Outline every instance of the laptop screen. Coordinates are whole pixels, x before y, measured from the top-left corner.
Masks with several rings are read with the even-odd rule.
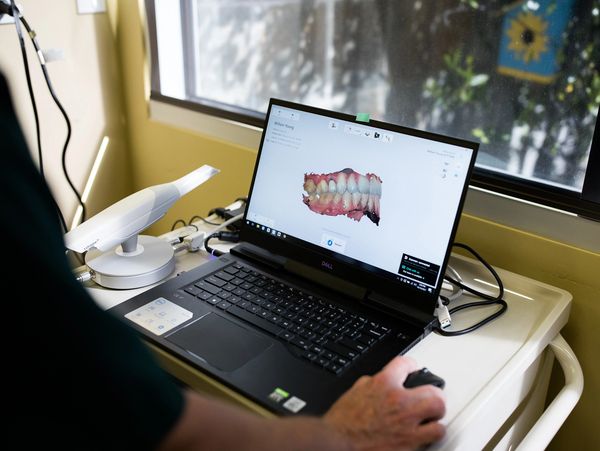
[[[433,292],[442,276],[441,272],[471,164],[476,145],[463,146],[441,141],[439,136],[424,133],[410,134],[399,127],[381,123],[372,124],[340,119],[338,115],[320,110],[316,113],[271,103],[246,216],[246,225],[277,240],[286,240],[301,244],[309,243],[327,251],[332,257],[426,292]]]

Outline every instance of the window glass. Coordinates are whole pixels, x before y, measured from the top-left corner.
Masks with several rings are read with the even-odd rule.
[[[475,0],[183,0],[183,50],[187,63],[185,99],[214,101],[222,105],[264,113],[270,96],[350,113],[368,112],[377,119],[482,142],[477,166],[576,191],[582,190],[600,99],[600,0],[479,1]]]

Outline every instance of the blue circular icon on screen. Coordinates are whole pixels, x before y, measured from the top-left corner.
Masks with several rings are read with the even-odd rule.
[[[331,239],[327,241],[327,245],[330,246],[334,245],[333,244],[333,242]]]

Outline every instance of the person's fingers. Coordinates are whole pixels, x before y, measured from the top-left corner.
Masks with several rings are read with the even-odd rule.
[[[445,435],[446,431],[446,427],[442,424],[438,422],[431,422],[420,425],[417,429],[416,432],[417,439],[420,445],[426,445],[441,440]]]
[[[415,415],[425,421],[433,421],[441,419],[446,414],[445,395],[440,388],[430,385],[426,385],[410,390],[413,401],[416,401],[413,410]]]
[[[363,386],[368,383],[371,378],[371,376],[363,375],[355,381],[354,385],[353,383],[354,388],[358,388]]]
[[[398,356],[393,359],[376,375],[379,379],[383,379],[387,384],[399,387],[402,387],[405,380],[409,373],[417,370],[418,368],[416,361],[409,357],[403,356]]]

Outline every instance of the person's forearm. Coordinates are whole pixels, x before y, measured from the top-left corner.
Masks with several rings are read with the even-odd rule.
[[[178,422],[162,444],[161,450],[181,450],[185,449],[206,450],[278,450],[303,450],[312,449],[338,451],[350,450],[351,446],[346,437],[341,435],[319,418],[303,417],[284,419],[264,419],[218,401],[205,398],[192,392],[187,392],[185,409]]]

